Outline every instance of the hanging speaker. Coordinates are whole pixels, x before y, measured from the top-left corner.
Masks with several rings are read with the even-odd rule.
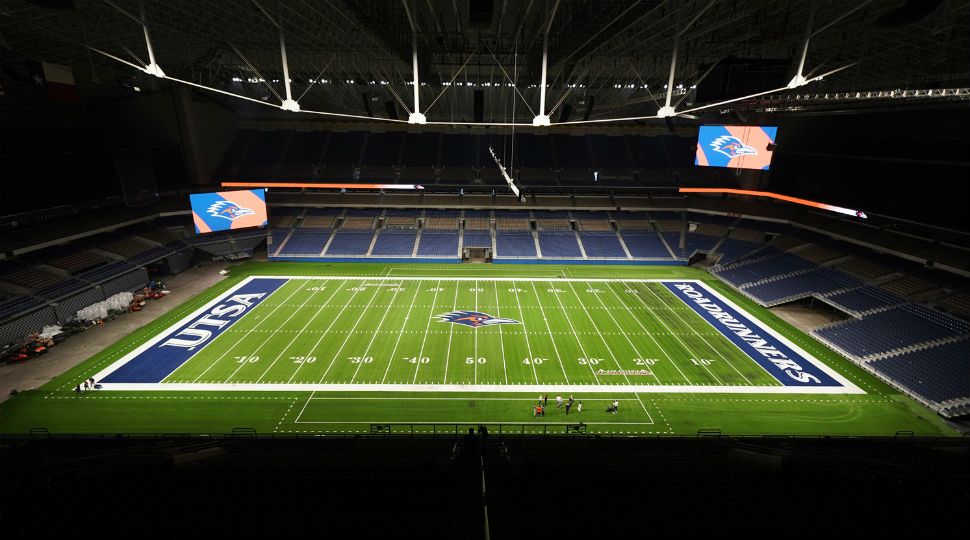
[[[586,108],[584,113],[583,120],[585,121],[589,120],[591,113],[593,109],[595,100],[595,96],[588,96],[586,99]]]
[[[474,90],[474,122],[479,123],[484,123],[484,90]]]
[[[562,108],[560,114],[558,122],[562,123],[568,121],[572,111],[572,105],[568,103],[565,103]]]

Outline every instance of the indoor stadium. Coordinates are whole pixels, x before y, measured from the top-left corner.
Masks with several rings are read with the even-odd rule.
[[[964,182],[970,175],[970,1],[953,0],[0,0],[0,451],[0,527],[15,537],[54,533],[318,533],[326,536],[503,539],[561,535],[595,538],[705,532],[915,534],[963,531],[970,490],[970,233]]]

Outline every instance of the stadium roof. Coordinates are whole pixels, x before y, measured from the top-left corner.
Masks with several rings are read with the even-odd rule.
[[[675,38],[679,34],[672,103],[681,112],[696,99],[691,89],[713,69],[739,58],[773,60],[786,67],[786,82],[796,74],[807,32],[812,29],[804,70],[806,78],[844,68],[817,82],[779,94],[956,88],[970,86],[970,2],[868,0],[851,6],[832,0],[692,0],[288,0],[146,0],[142,3],[101,0],[0,0],[0,61],[7,76],[30,59],[70,66],[83,100],[110,100],[133,90],[151,91],[176,82],[155,78],[118,60],[144,67],[150,63],[141,18],[146,21],[156,62],[167,76],[249,97],[252,101],[200,90],[243,114],[263,117],[287,113],[278,109],[285,97],[280,35],[284,38],[293,96],[302,109],[365,116],[407,118],[412,106],[412,22],[416,26],[421,106],[429,121],[466,123],[474,118],[476,91],[482,91],[485,121],[530,123],[538,111],[545,28],[548,23],[548,93],[545,112],[555,120],[568,104],[576,121],[591,104],[590,120],[655,115],[664,101]],[[746,107],[744,100],[728,107]]]

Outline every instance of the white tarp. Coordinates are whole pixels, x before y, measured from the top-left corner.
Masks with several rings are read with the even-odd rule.
[[[82,309],[77,312],[77,318],[83,320],[88,321],[105,318],[110,310],[127,310],[134,296],[131,292],[120,292],[108,298],[107,300],[93,304]]]

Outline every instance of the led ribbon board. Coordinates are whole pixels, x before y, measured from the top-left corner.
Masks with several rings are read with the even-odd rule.
[[[803,205],[866,219],[867,215],[862,211],[837,206],[770,192],[725,188],[679,188],[679,193],[710,193],[747,195],[772,198],[796,204]]]

